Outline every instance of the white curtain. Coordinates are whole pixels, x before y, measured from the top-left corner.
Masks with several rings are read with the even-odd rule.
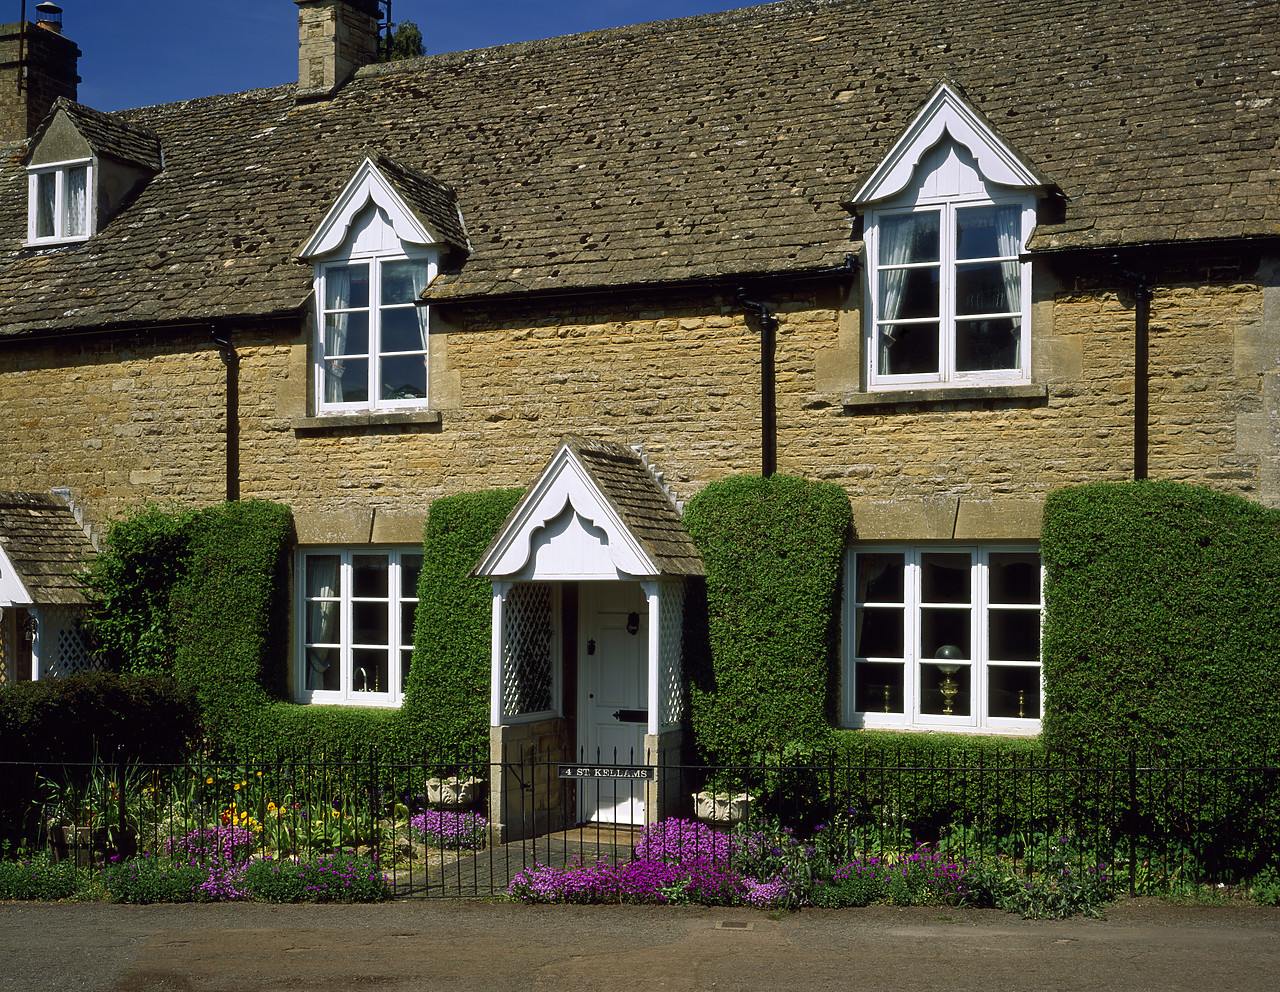
[[[325,289],[326,293],[324,338],[325,368],[324,397],[326,402],[339,403],[343,401],[343,388],[342,381],[346,366],[339,356],[345,354],[348,322],[348,313],[332,313],[328,311],[348,308],[350,301],[350,269],[344,266],[336,266],[325,270]]]
[[[65,179],[63,212],[64,228],[64,237],[84,236],[87,232],[87,167],[68,168]]]
[[[891,321],[896,319],[901,310],[908,270],[900,268],[886,269],[885,266],[903,265],[912,259],[916,227],[913,215],[905,218],[894,217],[891,222],[881,221],[879,228],[879,277],[882,289],[880,321]],[[879,326],[879,373],[885,374],[891,373],[889,350],[896,340],[896,329],[891,325]]]
[[[37,186],[37,200],[36,237],[53,237],[55,233],[55,211],[57,175],[53,172],[39,173],[36,180]]]
[[[997,211],[997,246],[1000,255],[1007,259],[1000,263],[1005,297],[1005,310],[1012,313],[1021,313],[1021,264],[1018,258],[1022,248],[1021,237],[1021,212],[1019,207],[999,207]],[[1022,338],[1020,322],[1018,322],[1013,336],[1015,345],[1014,366],[1021,367],[1021,344]]]
[[[314,603],[314,609],[308,611],[308,626],[307,637],[309,644],[334,644],[338,623],[339,603],[335,598],[338,594],[339,570],[339,559],[331,554],[306,557],[307,597],[313,600],[317,597],[325,597],[324,601]],[[308,689],[323,689],[324,675],[328,665],[318,669],[313,662],[319,661],[321,655],[313,649],[307,652],[306,684]],[[330,649],[321,649],[327,654]]]
[[[421,344],[423,350],[424,380],[424,388],[427,384],[429,352],[429,308],[425,306],[416,306],[416,314]],[[413,291],[413,297],[416,305],[427,285],[428,268],[426,263],[414,263],[411,267]]]

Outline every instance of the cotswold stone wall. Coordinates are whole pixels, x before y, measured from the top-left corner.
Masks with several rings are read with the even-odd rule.
[[[216,350],[206,339],[180,336],[161,342],[149,335],[106,340],[99,338],[65,338],[21,345],[6,342],[0,352],[0,488],[46,492],[55,487],[70,487],[96,529],[111,514],[145,501],[171,499],[194,506],[225,499],[224,447],[225,369]]]
[[[756,326],[730,296],[655,299],[651,296],[438,311],[432,350],[432,415],[320,421],[308,407],[309,359],[305,331],[295,326],[232,328],[238,363],[237,439],[240,494],[288,502],[295,510],[301,542],[417,542],[429,502],[449,492],[531,483],[562,435],[572,432],[641,444],[678,497],[687,498],[715,477],[759,470],[759,340]],[[1032,342],[1036,387],[965,396],[870,397],[860,391],[861,317],[835,287],[769,294],[781,321],[776,352],[779,471],[838,481],[852,498],[860,538],[1035,538],[1043,494],[1067,483],[1131,477],[1133,469],[1134,311],[1131,293],[1104,282],[1058,278],[1038,275]],[[206,334],[177,338],[90,339],[0,348],[0,415],[11,428],[0,437],[0,488],[41,490],[70,485],[94,521],[149,498],[197,505],[224,499],[226,367]],[[1280,504],[1277,371],[1280,367],[1280,284],[1275,267],[1254,264],[1224,272],[1176,272],[1159,284],[1151,308],[1150,475],[1206,484]]]

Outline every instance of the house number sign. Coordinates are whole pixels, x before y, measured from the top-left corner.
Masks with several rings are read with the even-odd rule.
[[[560,764],[558,778],[563,779],[584,779],[588,778],[642,780],[656,781],[656,769],[651,766],[617,766]]]

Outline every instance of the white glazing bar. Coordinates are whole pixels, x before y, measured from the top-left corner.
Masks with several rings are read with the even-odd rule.
[[[490,715],[491,726],[500,726],[502,721],[503,667],[504,647],[504,599],[510,583],[494,582],[492,586],[491,672]]]
[[[648,601],[649,622],[648,627],[648,662],[647,666],[648,698],[647,734],[654,735],[659,733],[660,711],[662,705],[660,691],[660,673],[662,661],[661,648],[661,606],[660,583],[655,581],[641,583]]]

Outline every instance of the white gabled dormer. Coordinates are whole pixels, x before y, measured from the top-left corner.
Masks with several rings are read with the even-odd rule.
[[[31,141],[27,159],[29,192],[27,245],[48,246],[84,241],[92,236],[135,191],[163,168],[159,141],[154,133],[60,97]]]
[[[1052,187],[950,84],[941,84],[846,206],[864,215],[869,297],[866,329],[867,383],[870,390],[1021,383],[1031,380],[1030,335],[1031,271],[1023,250],[1035,224],[1037,198]]]
[[[470,250],[454,192],[425,174],[407,168],[378,153],[367,153],[328,212],[299,250],[298,257],[315,265],[316,335],[312,343],[315,409],[321,415],[426,408],[429,401],[430,311],[418,302],[448,254]]]

